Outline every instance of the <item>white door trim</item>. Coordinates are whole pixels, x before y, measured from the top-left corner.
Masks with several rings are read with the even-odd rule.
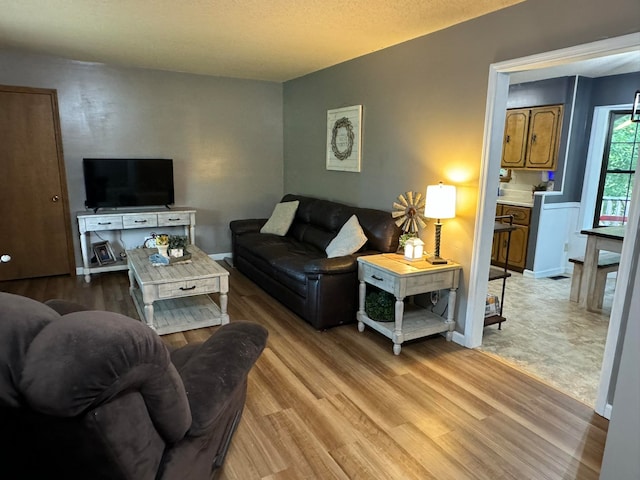
[[[471,348],[479,347],[482,342],[485,297],[487,292],[495,209],[499,179],[499,173],[504,123],[504,113],[506,109],[510,73],[543,68],[632,51],[640,49],[640,32],[577,46],[520,58],[490,65],[485,120],[484,139],[481,163],[480,180],[472,256],[470,271],[468,306],[464,320],[464,345]],[[614,299],[605,354],[612,357],[603,361],[603,369],[598,397],[610,398],[609,389],[616,349],[621,318],[623,299],[626,289],[618,288]],[[639,208],[633,208],[634,202],[639,202],[638,193],[639,189],[635,189],[630,215],[629,223],[638,222]],[[629,280],[629,268],[621,268],[617,274],[620,285],[626,285]],[[621,260],[621,267],[630,248],[638,248],[637,242],[629,242],[625,240]],[[596,411],[602,415],[606,410],[606,405],[596,406]],[[604,371],[606,365],[608,370]]]

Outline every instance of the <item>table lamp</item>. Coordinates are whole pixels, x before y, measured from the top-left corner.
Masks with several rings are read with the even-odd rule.
[[[455,186],[448,186],[441,182],[437,185],[433,185],[427,186],[426,193],[425,217],[436,219],[435,228],[435,249],[433,257],[426,258],[432,264],[446,264],[447,260],[440,257],[440,247],[441,229],[442,225],[440,222],[441,219],[455,218],[456,191]]]

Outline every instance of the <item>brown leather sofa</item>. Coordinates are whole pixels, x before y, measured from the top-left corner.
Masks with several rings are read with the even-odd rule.
[[[268,219],[235,220],[230,223],[234,266],[268,293],[319,330],[355,321],[358,301],[357,257],[361,255],[395,252],[398,247],[400,232],[389,212],[372,209],[355,207],[326,200],[287,193],[280,202],[299,201],[294,220],[286,235],[281,236],[259,232]],[[348,219],[355,214],[368,240],[359,251],[351,255],[327,259],[325,249]]]

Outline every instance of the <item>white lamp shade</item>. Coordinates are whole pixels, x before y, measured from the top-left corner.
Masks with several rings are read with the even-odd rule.
[[[455,218],[456,196],[456,187],[439,183],[441,184],[427,186],[426,195],[425,217],[439,219]]]

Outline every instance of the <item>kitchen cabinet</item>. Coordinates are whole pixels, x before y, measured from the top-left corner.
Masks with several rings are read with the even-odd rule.
[[[498,233],[494,235],[494,241],[492,249],[492,264],[503,267],[508,264],[509,268],[519,272],[523,271],[526,265],[528,243],[531,212],[531,207],[525,207],[499,204],[496,209],[496,216],[513,216],[513,229],[510,233],[510,243],[507,232]],[[507,222],[503,218],[502,222]]]
[[[557,163],[558,151],[562,121],[563,105],[551,105],[551,106],[511,109],[506,111],[502,158],[501,163],[502,168],[544,170],[555,170]]]

